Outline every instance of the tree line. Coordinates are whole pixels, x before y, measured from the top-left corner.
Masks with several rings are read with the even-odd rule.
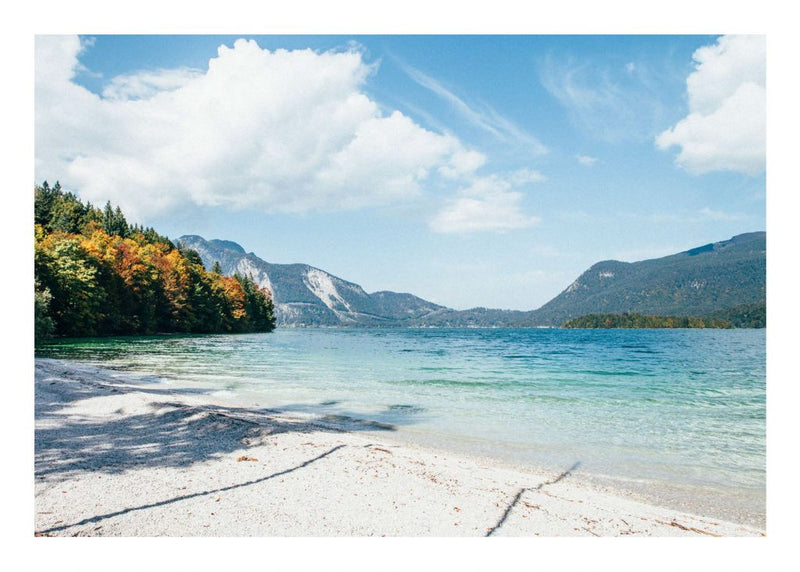
[[[34,187],[35,279],[35,334],[37,339],[54,335],[68,337],[165,333],[234,333],[271,331],[275,328],[274,309],[271,293],[260,287],[248,276],[223,276],[220,271],[206,271],[196,251],[181,248],[151,228],[129,224],[119,207],[114,208],[109,201],[102,210],[62,189],[58,182],[51,188],[46,181]]]
[[[742,304],[716,311],[710,314],[710,317],[717,318],[730,322],[733,327],[738,328],[765,328],[767,320],[766,301],[764,300],[754,303]]]
[[[563,324],[561,328],[584,329],[612,329],[616,328],[625,329],[679,328],[733,328],[732,323],[716,317],[678,316],[663,316],[645,315],[634,313],[628,313],[614,314],[606,313],[604,314],[590,314],[569,320]]]

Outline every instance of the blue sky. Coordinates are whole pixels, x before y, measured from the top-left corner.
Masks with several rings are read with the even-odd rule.
[[[407,291],[453,308],[485,307],[534,309],[558,294],[591,264],[604,259],[637,260],[665,255],[766,227],[765,136],[765,39],[761,36],[456,36],[102,36],[37,36],[36,41],[36,181],[56,181],[94,204],[119,203],[132,221],[150,225],[173,239],[185,233],[234,240],[271,263],[305,262],[362,285],[367,290]]]

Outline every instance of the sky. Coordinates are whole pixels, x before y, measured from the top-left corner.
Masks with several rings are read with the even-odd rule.
[[[150,226],[172,238],[190,234],[235,241],[270,263],[308,263],[372,291],[408,292],[452,308],[484,307],[531,310],[554,298],[592,264],[607,259],[634,261],[663,256],[746,232],[766,230],[766,41],[764,36],[656,35],[90,35],[39,35],[35,39],[35,183],[55,182],[96,205],[119,204],[130,221]]]

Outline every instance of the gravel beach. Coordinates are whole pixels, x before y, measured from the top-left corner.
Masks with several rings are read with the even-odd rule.
[[[380,428],[302,420],[262,410],[231,407],[205,393],[130,383],[106,370],[55,360],[37,359],[35,371],[35,535],[45,536],[193,537],[197,536],[256,537],[387,536],[399,537],[514,536],[762,536],[762,529],[653,506],[575,479],[567,466],[562,473],[549,473],[403,444]]]

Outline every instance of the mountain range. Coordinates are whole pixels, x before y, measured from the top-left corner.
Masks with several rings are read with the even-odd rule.
[[[560,294],[536,310],[524,311],[477,308],[458,311],[427,301],[411,294],[385,291],[367,293],[358,285],[306,264],[271,264],[233,242],[224,240],[208,240],[196,235],[181,236],[177,241],[182,247],[196,251],[208,270],[218,263],[223,274],[250,275],[256,283],[272,292],[278,326],[384,326],[407,327],[521,327],[558,326],[570,319],[592,313],[634,313],[683,316],[700,316],[727,311],[738,306],[761,303],[766,300],[766,232],[755,232],[735,236],[729,240],[708,244],[666,257],[630,263],[611,260],[596,263],[582,274]]]
[[[206,268],[210,269],[218,262],[223,274],[230,275],[237,273],[251,276],[256,283],[272,291],[277,326],[395,326],[416,325],[428,315],[448,309],[410,294],[385,291],[368,294],[358,285],[306,264],[274,264],[264,261],[252,252],[248,253],[238,244],[223,240],[206,240],[199,236],[192,235],[179,238],[178,243],[184,248],[195,250],[200,256]]]

